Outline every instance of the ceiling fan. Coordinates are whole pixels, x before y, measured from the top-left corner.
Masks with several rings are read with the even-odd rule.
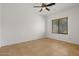
[[[40,12],[45,9],[48,11],[50,11],[50,9],[48,7],[55,5],[57,3],[52,3],[48,4],[42,3],[41,6],[33,6],[36,8],[41,8],[40,11]]]

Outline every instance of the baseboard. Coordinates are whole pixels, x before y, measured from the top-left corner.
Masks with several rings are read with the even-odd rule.
[[[76,45],[79,45],[79,44],[69,41],[59,39],[47,37],[45,38],[52,39],[64,42]]]
[[[43,38],[39,38],[27,40],[19,42],[9,44],[1,45],[0,48],[2,47],[14,45],[21,43],[22,43],[35,40],[42,39],[51,39],[60,41],[72,44],[79,45],[79,44],[75,44],[75,43],[69,41],[61,40],[53,38],[47,37],[41,37]]]
[[[40,37],[42,38],[35,38],[23,41],[15,42],[14,43],[2,44],[1,47],[10,46],[11,45],[15,45],[21,43],[30,41],[34,40],[43,39],[45,37]]]

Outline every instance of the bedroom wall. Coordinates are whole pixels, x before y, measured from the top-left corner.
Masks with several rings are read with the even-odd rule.
[[[65,41],[77,44],[79,44],[79,6],[75,6],[77,7],[70,8],[56,13],[52,14],[48,16],[47,17],[47,22],[46,20],[47,26],[46,25],[47,32],[46,30],[47,34],[46,32],[47,37],[54,39],[61,40],[61,41]],[[60,34],[58,34],[52,33],[52,24],[51,20],[58,18],[66,17],[67,15],[68,17],[68,35]]]
[[[2,39],[1,34],[1,11],[2,5],[0,3],[0,48],[1,46],[1,37]]]
[[[31,4],[2,4],[2,46],[13,44],[23,42],[32,40],[39,39],[44,37],[45,31],[44,33],[45,29],[43,28],[45,28],[45,24],[44,21],[45,23],[44,17],[41,16],[35,12],[34,11],[36,10],[33,10],[33,5]]]

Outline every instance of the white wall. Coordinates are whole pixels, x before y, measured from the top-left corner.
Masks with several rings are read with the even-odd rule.
[[[2,46],[7,45],[13,44],[21,42],[23,42],[31,40],[43,38],[45,33],[44,32],[45,28],[44,30],[45,24],[44,22],[45,22],[44,18],[35,12],[34,11],[36,10],[33,10],[33,5],[31,4],[3,4],[2,7]]]
[[[2,15],[1,11],[2,7],[0,3],[0,47],[1,45],[1,13]]]
[[[31,4],[2,4],[2,6],[0,6],[0,22],[1,20],[0,27],[0,45],[2,45],[3,46],[17,43],[22,42],[33,40],[41,38],[46,37],[46,36],[50,38],[54,38],[60,40],[71,42],[77,44],[79,44],[79,26],[78,28],[79,22],[79,7],[75,7],[71,9],[71,8],[68,10],[63,11],[59,12],[56,13],[49,16],[45,18],[41,16],[37,13],[35,11],[33,8],[33,5]],[[51,20],[54,19],[64,17],[64,16],[68,16],[68,29],[69,33],[68,35],[58,34],[51,33],[52,31],[52,25]],[[46,18],[46,22],[45,20]]]
[[[47,24],[47,28],[46,26],[47,30],[47,37],[51,38],[54,39],[52,38],[59,40],[65,41],[77,44],[79,44],[79,6],[77,6],[75,7],[61,11],[53,14],[47,17],[47,23],[46,21]],[[67,35],[62,34],[58,34],[52,33],[52,24],[51,20],[54,19],[64,17],[65,17],[68,16],[68,30],[69,34]]]

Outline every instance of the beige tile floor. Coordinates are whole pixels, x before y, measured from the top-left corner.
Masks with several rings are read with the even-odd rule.
[[[79,45],[77,45],[70,43],[65,42],[52,39],[47,39],[49,38],[45,39],[42,39],[34,40],[26,42],[16,44],[8,46],[1,47],[0,50],[0,56],[79,56]]]

